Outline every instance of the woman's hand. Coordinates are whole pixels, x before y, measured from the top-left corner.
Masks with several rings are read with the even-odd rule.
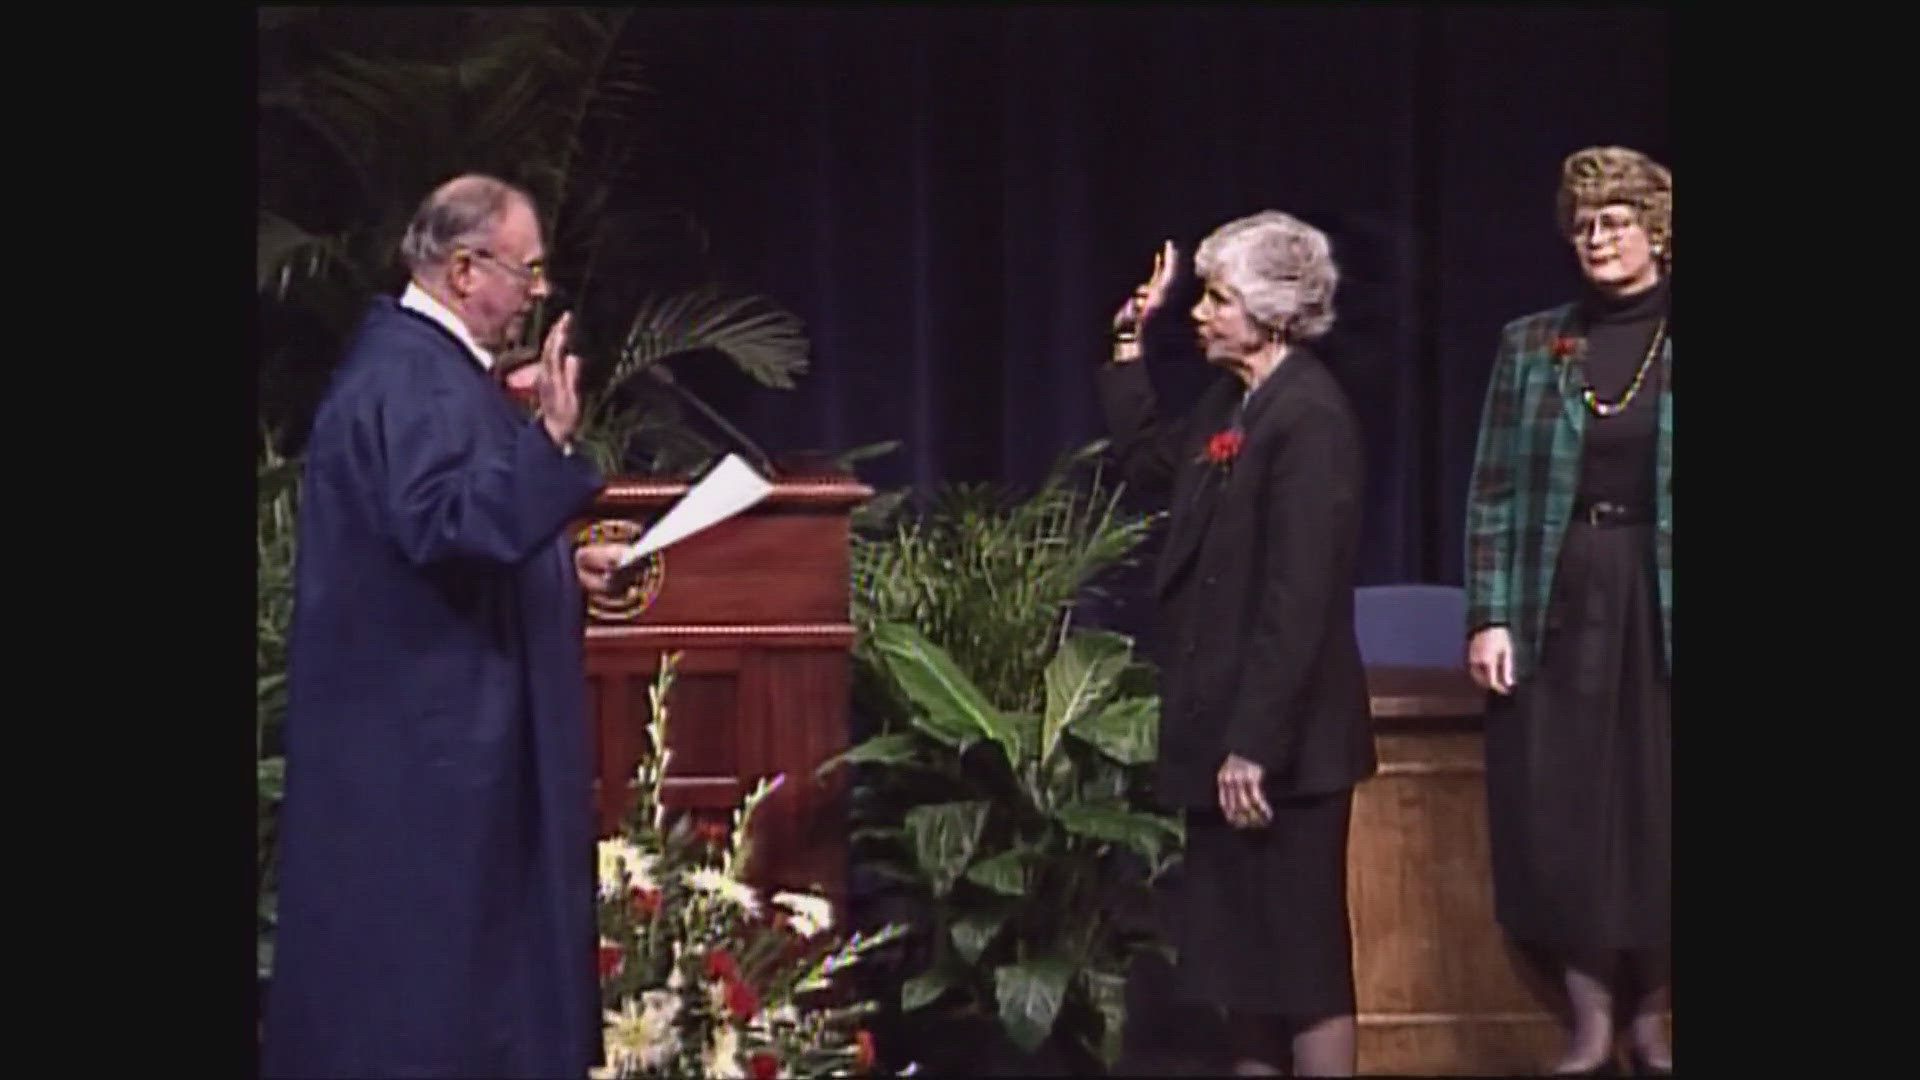
[[[1168,288],[1177,272],[1179,253],[1173,241],[1167,240],[1156,254],[1152,272],[1148,280],[1139,286],[1113,317],[1113,329],[1117,335],[1137,335],[1145,320],[1163,305]]]
[[[1272,811],[1260,788],[1264,770],[1260,764],[1229,753],[1217,775],[1217,795],[1223,815],[1231,825],[1241,828],[1268,825],[1272,819]]]
[[[1469,642],[1467,660],[1469,673],[1474,682],[1482,688],[1503,694],[1512,693],[1514,683],[1512,638],[1508,628],[1503,626],[1490,626],[1476,633]]]

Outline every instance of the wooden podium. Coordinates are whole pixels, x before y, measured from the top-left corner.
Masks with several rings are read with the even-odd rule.
[[[1372,668],[1367,671],[1380,771],[1356,788],[1349,846],[1349,903],[1353,932],[1360,1072],[1367,1075],[1521,1075],[1552,1058],[1559,1040],[1555,1018],[1506,942],[1494,918],[1485,802],[1482,720],[1485,696],[1461,669]]]
[[[1486,803],[1483,716],[1486,697],[1460,668],[1371,668],[1367,672],[1380,768],[1356,789],[1349,845],[1348,874],[1358,1018],[1358,1064],[1361,1075],[1472,1076],[1533,1075],[1561,1049],[1560,991],[1503,936],[1494,915]]]
[[[850,511],[873,491],[846,476],[822,475],[776,480],[773,492],[751,509],[653,555],[641,579],[623,596],[589,602],[586,647],[589,713],[595,757],[595,807],[600,834],[610,835],[628,804],[631,776],[647,747],[648,691],[663,654],[682,654],[668,704],[671,759],[662,792],[666,805],[692,811],[700,821],[726,822],[759,777],[786,777],[756,813],[751,879],[765,887],[818,889],[843,908],[846,842],[840,777],[814,778],[816,766],[847,746],[848,652],[855,636],[848,614]],[[689,490],[685,482],[621,479],[602,489],[583,524],[618,539],[636,535]]]

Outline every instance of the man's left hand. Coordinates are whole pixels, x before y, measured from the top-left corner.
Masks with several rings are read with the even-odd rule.
[[[595,543],[582,545],[575,549],[573,559],[577,577],[582,587],[590,592],[605,595],[609,590],[613,573],[617,566],[619,558],[627,545],[615,543]]]
[[[1238,828],[1265,826],[1272,821],[1272,811],[1260,788],[1264,773],[1262,765],[1236,755],[1229,754],[1217,774],[1217,795],[1222,812],[1228,823]]]

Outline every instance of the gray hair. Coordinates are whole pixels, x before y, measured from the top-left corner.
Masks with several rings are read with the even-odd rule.
[[[1318,229],[1279,211],[1265,211],[1223,224],[1201,243],[1195,254],[1195,270],[1203,277],[1223,282],[1239,294],[1247,312],[1255,322],[1280,334],[1289,341],[1322,337],[1334,324],[1333,295],[1339,278],[1328,237]]]
[[[409,223],[400,245],[400,256],[411,270],[443,264],[459,246],[483,242],[498,225],[513,200],[519,200],[531,207],[534,201],[525,191],[503,181],[485,175],[469,174],[448,181],[437,188],[422,202]]]

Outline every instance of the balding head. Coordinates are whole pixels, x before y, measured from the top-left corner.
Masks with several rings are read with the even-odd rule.
[[[470,173],[445,182],[427,197],[414,214],[400,245],[401,258],[414,273],[443,264],[457,247],[483,245],[515,202],[523,203],[531,212],[535,203],[525,191],[492,177]]]
[[[498,351],[515,340],[533,303],[548,294],[544,266],[544,249],[533,200],[522,190],[492,177],[466,174],[441,185],[419,207],[402,241],[401,252],[415,284],[461,319],[482,348]]]

